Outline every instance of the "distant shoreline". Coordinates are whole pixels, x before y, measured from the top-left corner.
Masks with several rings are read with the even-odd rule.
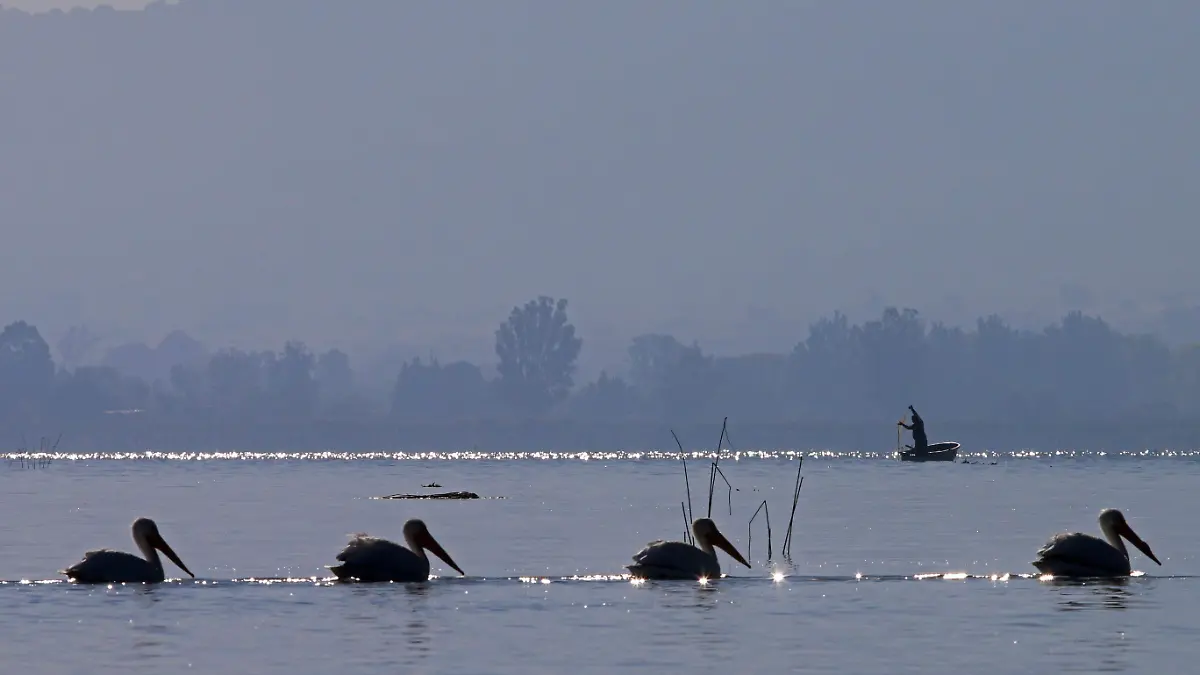
[[[476,450],[481,452],[548,451],[676,450],[668,425],[658,422],[504,421],[413,423],[390,421],[315,421],[247,423],[200,423],[115,416],[89,424],[6,425],[0,433],[0,449],[11,453],[21,447],[36,450],[43,436],[52,441],[62,433],[61,452],[137,452],[146,450],[196,452],[231,450],[280,451],[310,450],[371,451],[421,451]],[[1063,450],[1117,451],[1200,448],[1200,421],[1118,423],[1105,421],[1045,423],[1022,425],[1007,423],[930,423],[930,441],[953,440],[963,443],[962,451]],[[894,449],[896,436],[889,423],[738,422],[730,420],[728,450],[780,450],[785,449],[884,452]],[[673,425],[687,450],[712,450],[721,431],[719,421]]]

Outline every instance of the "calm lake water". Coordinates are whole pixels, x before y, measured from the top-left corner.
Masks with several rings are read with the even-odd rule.
[[[22,468],[20,461],[0,460],[0,604],[0,661],[17,673],[507,673],[760,672],[867,673],[1186,672],[1200,656],[1200,542],[1193,517],[1200,508],[1200,453],[1000,455],[947,464],[909,464],[865,455],[806,457],[790,564],[780,556],[798,463],[792,455],[748,456],[721,460],[733,498],[718,480],[712,517],[755,567],[749,571],[720,554],[727,577],[704,585],[693,582],[631,583],[619,576],[631,555],[650,539],[682,537],[684,485],[679,462],[647,455],[300,455],[265,456],[250,453],[213,456],[61,456],[46,467]],[[1029,562],[1047,537],[1060,529],[1099,533],[1095,515],[1109,505],[1121,509],[1163,562],[1162,568],[1136,553],[1133,567],[1147,574],[1120,582],[1080,584],[1038,580]],[[323,578],[349,533],[361,530],[400,541],[403,521],[420,516],[468,576],[447,575],[423,584],[330,584]],[[150,517],[198,579],[152,586],[91,587],[62,583],[57,573],[92,547],[135,551],[128,525],[141,514]],[[372,496],[422,492],[431,481],[488,498],[470,501],[372,500]],[[707,460],[689,461],[695,513],[707,511]],[[748,519],[764,498],[770,507],[774,562],[767,562],[767,532],[761,513],[748,543]],[[434,574],[449,571],[435,558]]]

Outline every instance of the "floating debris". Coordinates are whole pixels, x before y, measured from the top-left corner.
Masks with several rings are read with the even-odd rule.
[[[466,491],[451,492],[428,494],[396,494],[380,497],[377,499],[456,499],[461,500],[482,498],[478,494]]]

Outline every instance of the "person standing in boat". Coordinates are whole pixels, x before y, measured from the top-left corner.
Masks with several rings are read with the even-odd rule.
[[[906,447],[917,452],[925,452],[928,448],[928,441],[923,420],[912,405],[907,407],[912,413],[912,425],[905,424],[902,420],[897,424],[912,432],[913,440],[913,445]]]

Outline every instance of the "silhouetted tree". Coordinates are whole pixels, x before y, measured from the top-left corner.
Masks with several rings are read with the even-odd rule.
[[[100,341],[100,338],[93,333],[85,326],[71,326],[68,330],[57,342],[56,346],[64,365],[73,367],[80,364]]]
[[[169,378],[169,389],[159,391],[158,400],[163,407],[173,413],[178,413],[211,409],[211,393],[207,376],[207,370],[194,366],[180,364],[171,368]]]
[[[80,366],[73,371],[60,373],[50,401],[56,417],[72,420],[86,419],[111,411],[122,411],[134,409],[144,409],[150,401],[150,387],[140,378],[123,375],[113,368],[102,366]]]
[[[1200,417],[1200,344],[1183,346],[1174,357],[1172,371],[1167,391],[1168,396],[1174,401],[1179,414],[1195,419]]]
[[[720,413],[716,405],[719,383],[716,376],[713,357],[703,353],[696,343],[683,352],[680,359],[666,372],[662,388],[659,392],[660,406],[669,420],[677,420],[686,422],[710,419]]]
[[[319,385],[322,399],[332,402],[341,401],[351,396],[354,392],[354,375],[348,355],[337,349],[331,349],[321,354],[317,359],[315,376]]]
[[[499,387],[505,400],[522,410],[530,412],[542,412],[568,395],[572,386],[576,363],[582,344],[566,314],[568,300],[543,296],[513,309],[509,317],[495,332],[495,350],[498,357]]]
[[[6,326],[0,334],[0,416],[9,416],[19,413],[31,413],[39,409],[53,386],[55,375],[55,368],[48,345],[35,327],[23,321],[19,321]]]
[[[273,354],[265,359],[266,374],[266,392],[272,411],[281,417],[307,419],[314,415],[319,399],[319,387],[314,375],[317,360],[302,342],[290,341],[285,344],[283,352],[277,355]]]
[[[919,398],[925,407],[941,411],[947,418],[960,419],[970,419],[969,414],[975,405],[963,396],[963,382],[969,382],[973,366],[972,344],[970,335],[960,327],[951,327],[935,322],[926,333],[926,346],[921,361],[924,372],[920,380],[921,391],[907,394],[913,398]],[[887,408],[888,412],[895,409],[895,400]]]
[[[127,375],[135,375],[148,381],[169,380],[172,368],[178,365],[198,365],[207,359],[207,354],[202,345],[182,331],[175,330],[163,338],[157,346],[153,348],[142,342],[135,342],[123,344],[108,350],[103,359],[102,365],[110,366]]]
[[[200,365],[208,359],[209,355],[204,345],[181,330],[173,330],[164,337],[154,349],[154,379],[169,378],[169,373],[174,366],[182,364],[195,365]]]
[[[870,414],[882,414],[895,407],[895,399],[915,400],[926,395],[930,389],[927,385],[933,374],[927,373],[926,353],[927,347],[925,330],[915,309],[886,308],[879,320],[865,322],[858,334],[866,375],[865,387],[861,393]]]
[[[693,421],[719,414],[721,403],[720,390],[722,371],[717,370],[713,357],[703,353],[697,342],[687,346],[679,342],[674,336],[661,334],[647,334],[634,337],[628,349],[631,379],[656,415],[673,422]]]
[[[635,419],[656,418],[655,414],[647,414],[644,397],[632,386],[619,377],[610,377],[603,370],[598,379],[586,385],[570,399],[563,412],[564,417],[576,419],[609,421]]]
[[[861,328],[850,324],[846,316],[838,312],[830,318],[823,318],[810,326],[809,336],[793,350],[788,379],[793,399],[800,415],[807,419],[843,420],[861,417],[861,393],[865,381],[866,367],[861,338]]]
[[[1172,349],[1154,336],[1121,333],[1100,318],[1073,311],[1040,331],[1016,330],[996,316],[981,318],[970,329],[925,323],[914,309],[885,308],[879,317],[854,326],[840,312],[811,324],[808,337],[789,354],[752,354],[716,357],[663,333],[639,335],[629,345],[629,381],[606,373],[567,396],[581,344],[566,316],[566,302],[544,297],[517,308],[495,334],[502,378],[490,383],[475,363],[404,360],[390,390],[391,415],[404,422],[481,420],[516,409],[564,419],[611,420],[656,419],[669,424],[733,417],[748,422],[786,420],[890,423],[911,402],[932,421],[1008,420],[1027,423],[1108,419],[1165,421],[1200,417],[1200,346]],[[148,414],[221,425],[319,417],[361,421],[377,413],[384,397],[369,399],[357,390],[347,354],[334,349],[315,357],[301,342],[288,342],[281,352],[224,350],[198,362],[199,345],[180,333],[175,339],[190,362],[174,364],[166,378],[150,382],[113,367],[78,367],[56,371],[49,349],[34,327],[17,321],[0,332],[0,413],[9,427],[71,420],[88,421],[108,411],[135,408]],[[136,344],[127,351],[149,359],[165,359],[162,344],[155,350]]]
[[[689,347],[682,344],[673,335],[657,334],[643,334],[633,338],[627,351],[630,364],[630,379],[632,384],[646,394],[658,396],[666,385],[671,373],[690,352],[699,353],[699,346],[695,344]]]
[[[996,315],[980,319],[972,332],[937,324],[925,331],[915,311],[888,308],[878,320],[853,327],[840,313],[812,325],[809,338],[793,351],[789,398],[802,402],[813,418],[872,419],[913,402],[941,419],[1043,421],[1068,419],[1087,420],[1126,415],[1141,419],[1177,416],[1190,395],[1179,392],[1192,386],[1186,373],[1200,364],[1185,364],[1185,353],[1172,354],[1165,344],[1150,336],[1122,335],[1102,320],[1075,311],[1038,333],[1014,330]]]
[[[416,358],[402,366],[392,393],[391,409],[393,417],[410,420],[415,419],[445,421],[457,421],[478,419],[487,414],[489,388],[480,368],[476,365],[461,361],[442,365],[436,359],[427,364]]]
[[[785,393],[785,387],[789,363],[788,355],[779,354],[749,354],[740,356],[713,358],[707,385],[712,394],[712,399],[705,414],[710,419],[727,415],[747,422],[774,421],[788,418],[792,414]]]
[[[1176,356],[1161,340],[1149,335],[1129,335],[1123,340],[1120,358],[1125,373],[1127,409],[1139,419],[1159,419],[1177,417],[1181,411],[1180,401],[1173,396],[1173,385],[1178,362]]]
[[[107,350],[102,360],[102,365],[113,368],[120,372],[152,381],[156,378],[157,368],[155,350],[142,342],[132,342],[118,345]]]
[[[208,394],[208,403],[217,415],[224,418],[252,419],[262,414],[266,406],[266,362],[274,357],[269,352],[265,354],[230,349],[220,351],[211,357],[205,369]]]

